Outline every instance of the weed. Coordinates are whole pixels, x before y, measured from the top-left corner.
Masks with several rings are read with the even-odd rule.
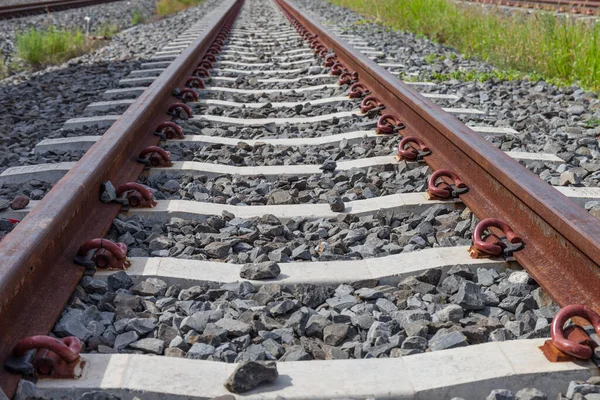
[[[118,26],[118,25],[111,23],[105,23],[101,25],[96,29],[95,28],[95,33],[97,36],[101,36],[107,38],[111,38],[115,36],[120,30]]]
[[[565,85],[578,84],[587,89],[600,90],[600,24],[555,15],[551,13],[539,12],[530,14],[520,13],[503,13],[492,7],[480,7],[462,6],[450,0],[328,0],[333,4],[350,8],[360,13],[366,18],[375,18],[385,26],[414,33],[418,37],[423,36],[440,43],[454,47],[467,56],[481,59],[506,71],[518,71],[522,75],[540,77],[549,82],[557,82]]]
[[[586,128],[592,128],[599,127],[600,125],[600,119],[598,118],[592,118],[587,121],[586,122]]]
[[[203,2],[205,0],[159,0],[156,4],[157,15],[163,16],[175,13],[197,5]]]
[[[145,22],[145,18],[141,11],[137,9],[135,9],[132,13],[132,17],[131,24],[134,26],[138,25],[141,23]]]
[[[91,46],[88,42],[84,33],[78,30],[71,31],[58,29],[51,27],[45,30],[33,28],[16,34],[16,54],[28,64],[34,67],[61,63],[69,59],[83,54],[90,50]]]

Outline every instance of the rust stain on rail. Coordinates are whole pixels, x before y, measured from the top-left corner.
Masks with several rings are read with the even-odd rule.
[[[514,257],[551,296],[559,305],[584,304],[598,312],[600,308],[600,222],[568,198],[560,193],[452,116],[389,73],[343,40],[330,33],[319,22],[308,16],[286,0],[275,0],[289,18],[297,20],[327,48],[334,51],[338,60],[352,72],[358,72],[359,82],[367,86],[386,107],[386,113],[397,115],[407,128],[400,133],[404,136],[416,136],[431,148],[433,154],[424,158],[434,170],[447,168],[459,175],[469,188],[468,192],[459,197],[480,218],[503,218],[524,241],[525,248],[515,253]]]
[[[137,179],[144,166],[136,160],[142,149],[158,143],[158,137],[152,134],[156,126],[169,118],[165,112],[176,100],[171,93],[173,89],[182,87],[225,24],[236,15],[244,0],[226,0],[205,17],[204,32],[173,62],[84,155],[81,159],[54,187],[44,198],[0,244],[0,363],[4,363],[16,342],[25,337],[49,332],[71,295],[83,273],[83,269],[72,262],[80,245],[90,239],[104,236],[121,207],[116,204],[104,204],[99,201],[101,183],[110,180],[115,186]],[[19,377],[0,368],[0,385],[9,397],[14,391]]]

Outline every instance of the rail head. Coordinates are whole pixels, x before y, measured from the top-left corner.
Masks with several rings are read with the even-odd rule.
[[[425,159],[433,169],[447,168],[455,172],[471,189],[460,197],[464,203],[480,218],[503,218],[525,241],[525,248],[515,253],[515,257],[553,298],[559,305],[584,304],[600,312],[600,292],[596,289],[600,284],[600,221],[498,149],[458,120],[405,84],[340,38],[331,33],[314,18],[306,14],[288,0],[275,0],[288,17],[296,20],[321,41],[327,49],[332,49],[340,62],[352,72],[358,72],[359,81],[367,86],[386,107],[386,113],[390,112],[398,117],[407,127],[402,132],[403,136],[416,136],[425,142],[433,154]]]

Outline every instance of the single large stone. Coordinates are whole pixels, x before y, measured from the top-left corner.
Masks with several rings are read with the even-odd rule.
[[[313,314],[315,315],[311,315],[306,324],[305,333],[308,336],[313,337],[317,337],[321,338],[323,333],[324,328],[332,323],[326,317],[318,314]]]
[[[204,247],[204,251],[210,256],[214,258],[224,259],[228,256],[231,246],[229,243],[221,242],[213,242]]]
[[[504,389],[495,389],[491,391],[491,392],[486,398],[486,400],[514,400],[514,396],[512,392],[508,390]]]
[[[273,382],[277,379],[278,375],[276,364],[274,361],[249,361],[239,364],[232,374],[229,376],[224,385],[229,392],[238,393],[244,393],[256,387],[262,383],[269,382],[267,383]]]
[[[145,353],[152,353],[160,355],[163,353],[164,347],[164,341],[154,338],[144,338],[130,344],[129,345],[130,348],[143,351]]]
[[[125,271],[119,271],[108,276],[107,280],[108,286],[109,291],[115,292],[119,289],[130,289],[133,285],[133,281]]]
[[[122,350],[132,343],[138,340],[139,338],[138,334],[134,331],[129,331],[124,333],[117,336],[115,340],[114,349],[118,351]]]
[[[83,341],[86,341],[93,336],[93,332],[86,327],[86,317],[82,311],[77,309],[71,309],[65,313],[56,325],[54,329],[55,334],[60,337],[74,336]]]
[[[327,304],[336,311],[340,312],[355,305],[359,303],[355,296],[349,295],[342,295],[344,296],[330,298],[326,300]]]
[[[543,392],[535,388],[525,388],[523,389],[518,391],[515,395],[515,400],[547,400],[547,395]]]
[[[228,336],[232,337],[236,337],[246,335],[252,331],[252,326],[241,321],[236,320],[229,318],[223,318],[215,323],[215,325],[221,328],[226,330],[228,332]]]
[[[466,337],[461,333],[457,331],[453,331],[445,334],[435,336],[429,340],[429,345],[430,349],[434,351],[466,346],[469,344]]]
[[[323,330],[323,340],[326,345],[336,346],[343,342],[348,332],[349,327],[345,324],[336,323],[325,326]]]
[[[215,347],[204,343],[196,342],[192,346],[187,353],[186,357],[193,359],[200,359],[205,360],[215,352]]]
[[[464,280],[460,282],[458,293],[457,291],[455,302],[462,307],[468,310],[479,310],[485,308],[485,300],[482,294],[480,286],[474,283],[469,281]]]
[[[279,275],[281,271],[278,263],[271,261],[256,263],[251,263],[243,265],[240,271],[240,277],[245,279],[258,280],[275,278]]]
[[[206,327],[209,319],[210,313],[204,311],[196,312],[190,316],[183,319],[181,323],[180,328],[181,332],[185,333],[189,331],[189,330],[193,330],[197,332],[202,333]]]
[[[435,315],[441,322],[448,322],[448,321],[457,323],[462,319],[464,315],[463,308],[456,304],[450,304],[443,309],[436,312]]]

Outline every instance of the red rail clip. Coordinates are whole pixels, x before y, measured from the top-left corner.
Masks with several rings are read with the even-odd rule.
[[[366,96],[362,101],[360,107],[362,113],[367,113],[375,109],[382,110],[386,107],[374,96]]]
[[[597,345],[580,325],[585,322],[580,320],[589,321],[597,334],[600,334],[600,316],[590,308],[584,305],[570,305],[561,309],[555,316],[551,325],[551,340],[546,341],[540,348],[549,361],[555,362],[562,361],[573,361],[573,358],[586,360],[591,358]],[[570,318],[574,324],[566,328],[563,327]]]
[[[194,88],[199,89],[204,89],[205,85],[203,80],[196,76],[192,76],[186,81],[185,86]]]
[[[137,161],[153,167],[172,167],[171,157],[171,153],[157,146],[151,146],[142,150]]]
[[[13,349],[12,355],[16,357],[24,357],[29,350],[37,350],[32,362],[36,376],[40,378],[65,379],[74,379],[80,377],[82,368],[84,363],[80,358],[80,354],[82,346],[81,342],[78,338],[73,336],[60,339],[48,336],[40,335],[25,338],[19,341]]]
[[[185,102],[195,102],[199,100],[199,98],[198,93],[194,90],[190,88],[184,88],[179,90],[179,92],[178,97]]]
[[[391,114],[385,114],[378,119],[376,131],[377,134],[392,134],[397,132],[406,128],[405,124],[400,121],[397,117]]]
[[[136,208],[152,208],[157,204],[154,200],[151,190],[138,183],[134,182],[131,182],[120,185],[116,190],[116,193],[118,197],[126,196],[129,206]]]
[[[85,242],[79,249],[77,253],[79,257],[85,257],[92,249],[97,249],[92,258],[93,261],[96,267],[105,269],[116,270],[122,270],[127,268],[130,264],[126,257],[127,251],[127,246],[123,243],[115,243],[107,239],[97,238]]]
[[[425,144],[422,140],[417,137],[411,136],[405,136],[400,142],[398,146],[398,153],[396,157],[399,160],[416,161],[420,161],[426,156],[431,154],[431,150]]]
[[[176,139],[184,139],[183,130],[180,126],[175,123],[171,121],[166,121],[160,124],[159,124],[154,133],[159,136],[164,140],[169,139],[169,140]]]
[[[354,83],[350,88],[349,93],[349,97],[352,98],[360,98],[364,96],[369,95],[370,93],[366,86],[361,83]]]
[[[493,218],[488,218],[480,221],[477,225],[472,235],[473,245],[470,247],[469,252],[472,258],[483,258],[493,256],[499,256],[508,249],[507,255],[521,248],[523,245],[522,239],[512,230],[508,224],[501,220]],[[506,237],[510,244],[518,245],[509,247],[503,240],[504,238],[496,235],[492,233],[484,239],[482,238],[485,230],[491,227],[500,228]]]
[[[453,197],[457,197],[461,194],[466,193],[468,189],[465,183],[461,181],[459,177],[453,172],[447,169],[438,169],[430,177],[428,181],[428,189],[427,191],[430,199],[448,199]],[[442,177],[447,177],[453,180],[454,185],[450,185],[442,180],[438,181]]]
[[[176,102],[171,105],[168,110],[168,114],[175,116],[180,117],[185,113],[189,119],[190,118],[194,115],[193,114],[192,110],[187,104],[180,102]]]

